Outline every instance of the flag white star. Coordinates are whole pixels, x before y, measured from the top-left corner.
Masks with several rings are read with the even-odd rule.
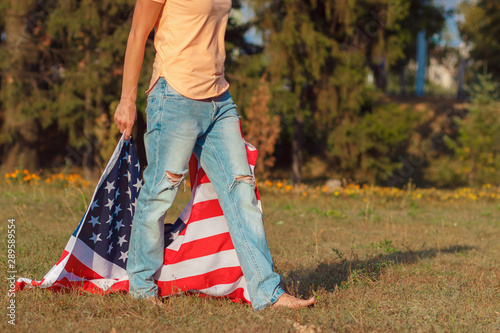
[[[120,228],[124,226],[122,222],[123,222],[123,219],[119,221],[116,223],[115,229],[118,229],[119,232]]]
[[[140,171],[140,167],[139,162],[135,165],[137,167],[138,171]]]
[[[131,199],[132,193],[130,188],[130,186],[126,192],[129,196],[129,199]]]
[[[118,188],[115,194],[115,201],[117,199],[120,194],[119,192],[119,188]]]
[[[121,255],[119,258],[120,261],[121,259],[124,263],[128,258],[128,252],[129,251],[125,252],[120,251]]]
[[[135,187],[136,187],[137,191],[138,191],[142,188],[143,184],[142,183],[138,178],[136,184],[132,185]]]
[[[128,182],[132,181],[131,180],[131,174],[128,170],[127,173]]]
[[[117,242],[121,247],[124,242],[129,242],[125,239],[126,235],[122,235],[124,236],[120,236],[118,242]]]
[[[118,214],[122,209],[120,208],[121,204],[120,204],[116,206],[115,205],[115,210],[114,214],[117,215],[118,215]]]
[[[108,198],[108,202],[105,206],[106,208],[107,206],[110,211],[113,205],[113,200],[109,199]]]
[[[107,253],[110,254],[110,253],[113,248],[112,243],[110,243],[108,249]]]
[[[112,215],[109,215],[109,217],[107,221],[104,223],[109,224],[112,222]]]
[[[106,186],[105,189],[108,190],[108,195],[110,192],[110,191],[115,189],[114,185],[114,181],[111,183],[109,182],[108,181]]]
[[[111,228],[109,228],[109,233],[106,239],[110,239],[111,238],[113,233],[113,229]]]
[[[97,199],[93,202],[92,203],[90,209],[91,207],[91,211],[93,211],[94,208],[99,207],[98,203],[97,205],[98,200]]]
[[[134,208],[134,210],[137,206],[138,199],[137,198],[137,197],[136,197],[134,202],[130,204],[135,207]]]
[[[93,235],[93,237],[89,238],[90,240],[94,241],[94,244],[98,243],[96,242],[98,241],[102,241],[102,239],[100,239],[100,237],[101,233],[97,234],[97,236],[94,232]]]
[[[87,222],[90,223],[93,225],[94,228],[96,224],[100,224],[98,217],[95,217],[91,216],[91,220]]]
[[[181,229],[177,229],[175,232],[171,232],[171,234],[169,238],[170,240],[174,240],[178,237],[180,230]]]
[[[132,209],[133,205],[131,203],[127,209],[128,210],[129,210],[131,215],[133,215],[133,207]]]

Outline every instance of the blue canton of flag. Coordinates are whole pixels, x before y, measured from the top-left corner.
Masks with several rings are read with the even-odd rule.
[[[83,242],[97,254],[103,258],[125,269],[128,256],[128,252],[133,216],[136,208],[138,195],[143,183],[138,158],[131,138],[129,141],[125,141],[115,164],[104,179],[100,180],[100,186],[97,188],[78,235],[78,227],[73,235]]]

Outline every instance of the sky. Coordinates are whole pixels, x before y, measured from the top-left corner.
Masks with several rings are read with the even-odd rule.
[[[450,40],[449,42],[450,46],[456,47],[460,45],[461,41],[460,35],[458,30],[457,21],[461,18],[455,14],[448,18],[447,17],[446,27],[447,31],[450,36]],[[434,0],[434,4],[443,6],[445,9],[450,10],[456,9],[463,0]]]

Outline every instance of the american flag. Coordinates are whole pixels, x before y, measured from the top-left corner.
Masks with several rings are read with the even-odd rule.
[[[40,282],[20,277],[15,285],[17,290],[35,286],[57,290],[76,288],[90,292],[104,294],[128,290],[128,277],[126,267],[133,216],[136,208],[138,195],[143,183],[138,159],[132,139],[127,141],[122,137],[101,177],[85,214],[70,238],[60,259],[44,277]],[[194,155],[189,164],[192,198],[174,224],[165,224],[165,239],[164,264],[155,274],[155,278],[161,297],[184,292],[191,292],[214,296],[228,297],[235,301],[250,303],[245,280],[231,240],[226,222],[213,187]],[[252,171],[257,157],[257,150],[247,142],[247,153]]]

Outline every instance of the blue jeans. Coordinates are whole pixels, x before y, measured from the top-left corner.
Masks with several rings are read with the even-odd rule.
[[[148,96],[147,115],[147,132],[145,136],[145,142],[148,165],[144,173],[144,184],[140,192],[132,228],[127,265],[130,293],[135,297],[146,298],[158,295],[158,290],[153,277],[156,271],[162,267],[164,250],[164,217],[175,198],[181,181],[188,171],[187,166],[193,151],[214,187],[219,199],[240,264],[246,280],[252,306],[256,309],[261,309],[274,303],[284,292],[280,286],[281,276],[273,271],[273,264],[264,231],[262,214],[257,205],[254,181],[248,162],[245,145],[240,133],[239,119],[234,102],[228,92],[212,99],[198,100],[189,99],[176,92],[164,78],[160,78]]]

